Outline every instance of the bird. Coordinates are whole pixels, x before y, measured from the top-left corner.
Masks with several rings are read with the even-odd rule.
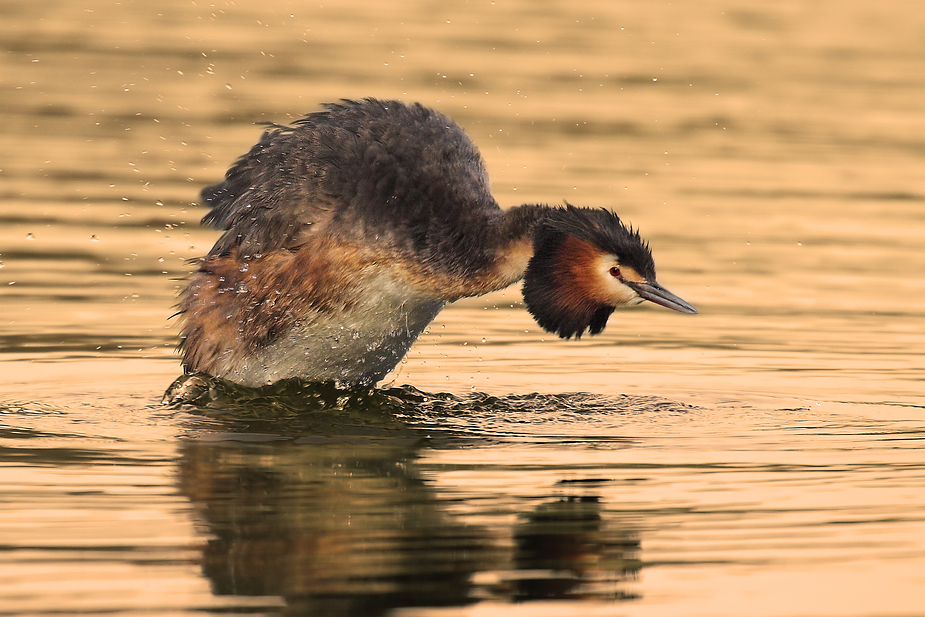
[[[257,144],[230,166],[222,181],[203,189],[200,197],[209,210],[201,222],[223,232],[192,274],[180,296],[178,312],[182,317],[179,348],[185,375],[204,374],[254,388],[293,378],[308,382],[332,382],[341,387],[373,387],[401,361],[413,343],[447,303],[509,287],[523,278],[523,304],[543,329],[566,339],[601,333],[614,309],[648,301],[682,313],[696,314],[696,309],[658,284],[649,244],[610,209],[570,205],[527,204],[501,209],[490,191],[486,166],[475,144],[458,124],[445,115],[419,103],[369,98],[331,103],[288,124],[269,123]]]

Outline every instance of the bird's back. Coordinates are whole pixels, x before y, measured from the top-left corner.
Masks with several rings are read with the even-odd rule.
[[[312,233],[340,234],[367,243],[383,243],[438,266],[449,260],[473,258],[471,246],[453,246],[453,241],[465,242],[460,230],[476,231],[479,221],[501,213],[489,190],[485,167],[476,147],[460,127],[443,115],[420,105],[370,99],[330,105],[287,126],[272,125],[257,144],[231,167],[222,182],[204,189],[202,198],[211,209],[202,222],[227,231],[211,251],[213,255],[225,254],[236,247],[248,255],[301,246]]]

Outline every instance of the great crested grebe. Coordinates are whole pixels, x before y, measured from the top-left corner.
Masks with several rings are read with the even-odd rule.
[[[203,189],[202,199],[211,208],[202,223],[226,230],[192,276],[179,304],[184,320],[181,345],[185,373],[205,373],[253,388],[289,378],[362,387],[376,383],[398,364],[416,338],[448,302],[505,288],[524,277],[524,303],[541,327],[564,338],[601,333],[615,308],[648,300],[683,313],[697,313],[694,308],[656,283],[654,262],[646,242],[609,210],[527,204],[502,211],[492,196],[481,154],[461,128],[446,116],[418,104],[370,99],[332,104],[287,126],[271,125],[255,146],[229,169],[223,182]]]

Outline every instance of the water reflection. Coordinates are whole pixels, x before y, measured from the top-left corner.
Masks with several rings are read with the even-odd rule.
[[[519,601],[542,599],[622,599],[634,596],[619,585],[634,578],[640,567],[636,554],[640,547],[636,534],[606,520],[599,496],[586,492],[581,497],[539,496],[505,524],[476,524],[452,511],[453,499],[439,495],[416,462],[430,448],[461,448],[485,443],[486,439],[459,431],[435,434],[426,416],[433,411],[418,401],[429,396],[411,389],[341,394],[329,407],[292,415],[284,411],[294,402],[292,396],[269,395],[264,388],[261,405],[212,402],[196,411],[211,428],[182,445],[179,484],[212,537],[204,548],[202,568],[217,595],[272,596],[285,600],[284,614],[378,615],[400,606],[460,606],[487,599]],[[328,400],[334,391],[302,387],[295,399]]]
[[[640,548],[639,538],[635,533],[619,528],[609,528],[602,514],[600,499],[597,495],[552,500],[522,515],[522,519],[513,530],[516,547],[513,563],[518,575],[511,595],[514,600],[547,599],[631,599],[637,596],[620,588],[619,583],[628,580],[634,580],[641,566],[636,556]]]

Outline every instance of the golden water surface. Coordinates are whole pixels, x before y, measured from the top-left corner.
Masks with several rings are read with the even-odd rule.
[[[250,613],[272,615],[925,615],[925,250],[925,10],[914,0],[784,0],[675,2],[479,0],[466,2],[106,1],[0,1],[0,615]],[[217,234],[199,227],[198,193],[259,137],[261,121],[288,122],[333,100],[368,96],[424,102],[455,118],[481,147],[499,204],[568,202],[613,208],[650,240],[662,283],[701,310],[691,317],[650,306],[615,313],[602,336],[566,342],[542,332],[523,308],[517,288],[448,306],[378,393],[296,392],[206,408],[161,406],[160,395],[179,373],[173,305],[191,260],[207,251]]]

